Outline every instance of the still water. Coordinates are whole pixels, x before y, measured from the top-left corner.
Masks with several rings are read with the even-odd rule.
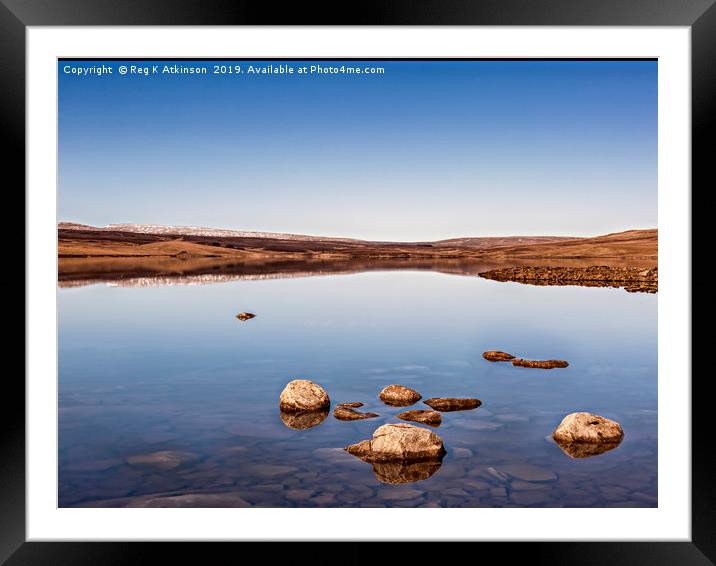
[[[105,283],[59,289],[59,506],[462,507],[653,507],[657,505],[657,296],[609,288],[539,287],[436,272],[403,270],[260,280],[237,280],[197,285],[121,286]],[[381,388],[393,383],[408,386],[428,397],[479,397],[483,405],[472,411],[443,413],[442,424],[433,430],[442,437],[448,454],[427,479],[395,485],[379,481],[371,465],[345,453],[341,448],[369,437],[378,426],[393,421],[406,408],[388,407],[377,398]],[[352,422],[337,421],[330,413],[318,426],[304,430],[289,429],[280,418],[278,396],[289,380],[311,379],[327,391],[333,403],[364,402],[360,411],[378,412],[378,418]],[[620,422],[626,435],[618,448],[590,458],[572,459],[549,436],[566,414],[586,410]],[[569,360],[567,369],[539,370],[485,361],[481,353],[496,348],[525,358]],[[256,313],[256,318],[242,322],[234,317],[241,311]],[[409,409],[427,407],[421,401]]]

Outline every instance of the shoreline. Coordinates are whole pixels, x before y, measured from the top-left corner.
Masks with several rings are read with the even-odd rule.
[[[585,267],[537,267],[533,266],[511,267],[482,272],[478,275],[483,278],[501,282],[514,282],[533,285],[605,287],[623,288],[628,292],[658,293],[658,267],[654,267],[645,269],[637,267],[616,267],[600,265]]]

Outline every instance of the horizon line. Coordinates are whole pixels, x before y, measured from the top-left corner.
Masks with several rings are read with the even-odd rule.
[[[124,222],[107,224],[103,226],[97,226],[80,222],[64,220],[58,220],[56,225],[66,224],[90,227],[88,228],[106,229],[114,227],[131,226],[143,226],[147,227],[204,230],[244,233],[289,236],[298,236],[336,240],[350,240],[379,243],[425,243],[464,239],[511,238],[556,238],[585,239],[637,231],[643,231],[658,230],[658,226],[645,228],[629,228],[621,230],[584,236],[549,234],[482,235],[454,236],[444,238],[428,240],[370,240],[349,236],[337,236],[319,235],[295,232],[285,232],[270,230],[238,229],[234,228],[222,228],[192,225],[153,224]]]

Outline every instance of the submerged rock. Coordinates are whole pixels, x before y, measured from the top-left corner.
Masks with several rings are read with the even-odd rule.
[[[292,411],[280,411],[280,417],[285,426],[294,430],[303,430],[317,426],[327,418],[329,411],[326,409],[318,411],[302,411],[298,412]]]
[[[358,408],[363,406],[364,404],[361,402],[350,402],[348,403],[340,403],[335,406],[337,407],[341,407]]]
[[[385,403],[392,406],[406,406],[411,405],[419,401],[422,397],[418,392],[410,388],[395,384],[391,384],[382,390],[379,395],[380,399]]]
[[[565,453],[574,458],[583,458],[598,455],[614,448],[622,441],[624,433],[619,423],[600,416],[585,412],[578,412],[567,415],[551,436]]]
[[[237,315],[236,318],[242,321],[248,320],[253,318],[257,316],[256,315],[252,313],[246,312],[242,312]]]
[[[546,369],[561,368],[568,367],[568,362],[563,360],[530,360],[519,358],[512,359],[512,364],[516,366],[522,367]]]
[[[440,426],[442,418],[439,412],[432,410],[420,410],[416,409],[403,412],[398,415],[399,418],[404,420],[416,422],[433,426]]]
[[[428,459],[430,460],[410,461],[374,462],[371,464],[377,480],[383,483],[390,484],[399,484],[410,483],[427,479],[436,473],[441,466],[442,462],[441,458]]]
[[[445,412],[467,410],[475,409],[482,404],[480,400],[476,398],[431,398],[423,402],[437,411]]]
[[[558,480],[558,476],[551,470],[528,464],[508,464],[500,467],[500,470],[513,478],[527,482],[550,482]]]
[[[167,470],[175,468],[186,462],[196,460],[200,457],[197,454],[190,452],[167,450],[152,453],[132,456],[126,459],[127,463],[133,466],[142,466],[155,467],[163,470]]]
[[[371,462],[422,460],[441,458],[445,453],[442,439],[436,434],[428,429],[403,423],[399,424],[385,424],[374,431],[372,439],[363,441],[346,447],[346,451],[366,461]]]
[[[378,414],[370,412],[360,412],[350,407],[343,405],[338,405],[334,410],[333,414],[336,419],[348,421],[365,419],[378,417]]]
[[[284,389],[280,395],[280,407],[281,411],[292,412],[317,411],[328,410],[330,406],[330,398],[324,389],[318,385],[308,380],[292,380]]]
[[[498,351],[487,351],[482,354],[483,358],[489,361],[496,362],[510,361],[516,357],[506,352]]]
[[[240,508],[251,507],[251,505],[237,494],[231,493],[222,494],[200,493],[189,494],[166,496],[152,497],[148,499],[143,498],[135,503],[131,503],[126,507],[168,508]]]

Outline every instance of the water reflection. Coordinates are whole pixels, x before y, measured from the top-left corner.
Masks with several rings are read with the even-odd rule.
[[[372,467],[376,478],[379,482],[389,484],[399,484],[410,483],[428,479],[432,476],[440,469],[442,462],[442,458],[420,461],[371,462]]]
[[[327,409],[320,411],[288,412],[280,409],[280,417],[285,426],[291,429],[298,430],[305,430],[316,426],[322,423],[328,415],[329,411]]]
[[[278,279],[391,270],[431,271],[456,275],[477,275],[488,270],[526,265],[560,267],[583,267],[593,264],[594,260],[569,259],[529,260],[419,259],[363,259],[244,261],[210,258],[195,258],[162,257],[158,258],[60,258],[58,262],[59,287],[75,287],[105,282],[120,286],[157,286],[173,284],[194,285],[242,280]],[[634,265],[634,261],[599,259],[600,264],[616,267]],[[657,263],[650,260],[643,260],[643,267],[653,267]]]
[[[617,448],[622,442],[610,443],[566,442],[555,440],[555,442],[565,454],[574,459],[588,458],[599,455]]]

